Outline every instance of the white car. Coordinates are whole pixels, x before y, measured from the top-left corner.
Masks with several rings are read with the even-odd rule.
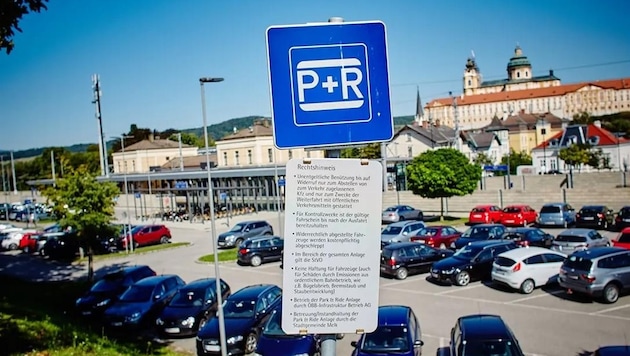
[[[24,232],[22,229],[17,229],[14,231],[9,231],[6,236],[1,240],[0,245],[1,248],[7,250],[16,250],[19,246],[19,244]],[[8,230],[12,230],[14,229],[10,229]]]
[[[3,231],[11,228],[15,228],[15,226],[11,224],[1,223],[0,224],[0,233],[3,232],[5,232]]]
[[[521,293],[528,294],[532,293],[535,288],[551,283],[555,283],[561,267],[566,257],[563,253],[539,247],[528,247],[526,248],[520,248],[501,253],[494,261],[491,275],[494,282],[506,285],[512,288],[520,290]]]

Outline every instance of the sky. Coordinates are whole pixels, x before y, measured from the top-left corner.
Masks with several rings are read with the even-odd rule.
[[[101,109],[105,139],[127,132],[131,124],[158,130],[202,127],[200,77],[223,77],[226,81],[205,85],[209,124],[250,115],[271,116],[265,33],[268,26],[324,22],[335,16],[343,17],[346,22],[380,20],[386,24],[392,112],[394,116],[414,115],[417,87],[424,104],[432,99],[461,93],[465,61],[473,53],[485,80],[506,78],[506,66],[518,43],[531,61],[534,75],[544,75],[551,69],[565,83],[630,77],[630,28],[627,23],[630,0],[488,0],[480,1],[432,0],[330,0],[308,1],[282,0],[48,0],[48,11],[26,15],[20,23],[23,32],[14,35],[15,48],[11,54],[0,53],[0,150],[13,150],[97,142],[98,132],[91,77],[98,73],[101,83]]]

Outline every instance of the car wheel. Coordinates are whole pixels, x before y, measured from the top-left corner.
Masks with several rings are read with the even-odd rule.
[[[235,247],[240,247],[240,246],[243,241],[243,240],[244,239],[240,238],[236,240],[235,243]]]
[[[408,276],[408,271],[406,268],[402,267],[396,271],[396,278],[400,280],[403,280],[407,278]]]
[[[18,245],[13,243],[9,245],[9,250],[16,250],[18,247]]]
[[[404,221],[405,220],[404,216],[400,215],[398,219],[398,221]]]
[[[25,254],[29,254],[30,253],[30,249],[28,246],[24,248],[23,251]]]
[[[160,243],[162,244],[166,244],[169,243],[169,238],[166,236],[162,236],[160,239]]]
[[[446,249],[447,248],[446,244],[442,243],[441,243],[439,247],[441,249]]]
[[[272,234],[273,233],[268,231],[263,234],[266,236],[271,236]]]
[[[470,277],[469,273],[465,271],[460,271],[455,277],[455,284],[458,286],[465,286],[469,284],[470,282]]]
[[[262,260],[260,256],[256,255],[252,257],[250,262],[253,267],[257,267],[261,265],[262,264]]]
[[[134,241],[133,246],[134,246],[134,250],[138,249],[140,246],[140,244],[138,242]]]
[[[535,284],[533,280],[531,279],[527,279],[521,284],[520,288],[520,292],[524,294],[531,294],[533,291],[535,287]]]
[[[614,303],[618,300],[619,296],[619,287],[613,283],[609,283],[604,287],[603,294],[603,298],[604,302],[610,304]]]
[[[257,343],[257,337],[256,333],[252,332],[248,334],[248,335],[245,342],[245,354],[249,354],[253,353],[256,349]]]
[[[569,225],[567,221],[566,220],[563,222],[563,226],[565,229],[568,228],[568,224]]]
[[[423,221],[424,220],[423,213],[419,213],[417,217],[418,222],[419,221]]]

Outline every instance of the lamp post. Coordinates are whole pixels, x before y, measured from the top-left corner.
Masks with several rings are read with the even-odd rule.
[[[11,151],[10,154],[11,163],[12,177],[13,186],[14,190],[14,194],[16,195],[18,194],[16,178],[15,165],[13,153],[13,151]]]
[[[206,160],[207,179],[208,189],[208,198],[210,210],[211,238],[213,247],[215,276],[217,301],[217,311],[219,323],[220,346],[222,356],[227,356],[227,344],[225,334],[225,324],[222,303],[223,305],[220,283],[220,274],[218,260],[218,253],[216,239],[216,229],[214,211],[214,200],[212,183],[211,178],[211,171],[209,147],[208,129],[207,120],[204,83],[215,83],[222,82],[225,78],[203,77],[198,79],[200,84],[203,124],[204,132],[204,140]]]
[[[546,128],[541,128],[541,132],[543,143],[543,162],[544,172],[542,173],[547,173],[546,160],[546,141],[545,143]]]
[[[131,227],[130,210],[128,186],[127,177],[127,162],[125,156],[125,144],[124,142],[125,138],[133,138],[133,136],[127,136],[123,134],[119,137],[112,137],[115,139],[121,139],[121,145],[123,165],[123,180],[126,206],[127,224],[127,228],[126,236],[128,236],[126,247],[127,250],[133,252],[134,248],[133,243],[133,236],[130,231]]]
[[[2,186],[3,194],[5,198],[5,206],[4,204],[5,210],[5,221],[9,221],[8,195],[7,186],[7,180],[5,172],[4,161],[4,155],[0,154],[0,165],[2,177]]]

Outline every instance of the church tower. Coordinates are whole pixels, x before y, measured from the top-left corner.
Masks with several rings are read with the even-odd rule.
[[[527,80],[531,79],[532,75],[531,64],[527,57],[523,53],[521,47],[517,45],[514,52],[514,56],[510,60],[507,65],[508,79],[510,81]]]
[[[480,87],[482,82],[481,75],[480,71],[476,64],[474,57],[469,57],[466,63],[465,70],[463,78],[463,91],[464,95],[472,95],[476,93],[476,89]]]

